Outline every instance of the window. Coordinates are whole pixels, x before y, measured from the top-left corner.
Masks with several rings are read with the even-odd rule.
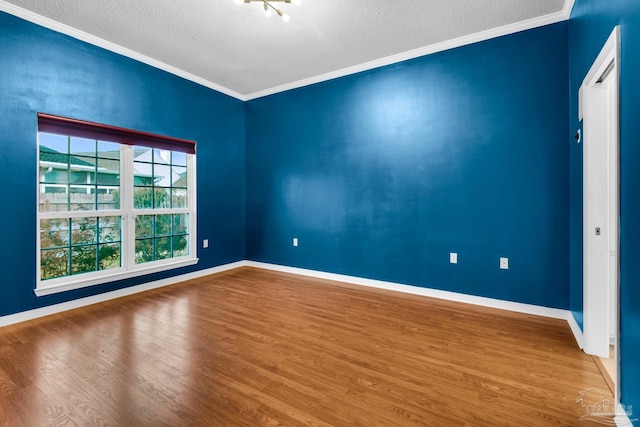
[[[36,295],[43,295],[184,266],[196,264],[195,151],[195,142],[42,114],[38,114],[39,179],[38,240],[38,276]]]

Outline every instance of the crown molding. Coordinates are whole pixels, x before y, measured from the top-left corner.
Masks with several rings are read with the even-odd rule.
[[[574,0],[566,0],[563,10],[558,12],[495,28],[434,44],[349,67],[301,80],[245,95],[246,100],[251,100],[294,89],[354,74],[416,58],[491,39],[564,21],[568,20],[567,9],[569,14]]]
[[[248,94],[243,94],[147,56],[103,39],[6,2],[5,0],[0,0],[0,10],[44,27],[135,60],[175,75],[242,101],[247,101],[298,88],[334,79],[424,56],[471,44],[527,30],[568,20],[576,0],[565,0],[563,9],[558,12],[449,40],[393,55],[323,74]]]
[[[564,6],[562,11],[564,14],[567,20],[570,19],[571,14],[575,3],[575,0],[565,0]]]
[[[45,17],[2,0],[0,0],[0,10],[7,13],[36,24],[79,40],[96,46],[121,55],[177,76],[196,83],[211,89],[245,102],[247,97],[237,92],[165,63],[106,40]]]

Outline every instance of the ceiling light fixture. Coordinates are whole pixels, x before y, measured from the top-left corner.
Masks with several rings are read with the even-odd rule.
[[[292,3],[298,6],[301,2],[301,0],[234,0],[236,4],[248,3],[253,2],[262,2],[266,17],[270,17],[273,11],[282,18],[284,22],[289,22],[290,16],[286,13],[284,13],[279,9],[273,6],[271,3],[277,2]]]

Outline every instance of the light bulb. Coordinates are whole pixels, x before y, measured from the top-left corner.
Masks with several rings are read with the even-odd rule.
[[[265,16],[267,17],[271,17],[272,13],[271,9],[266,9],[265,12]]]
[[[290,17],[287,13],[283,13],[282,16],[283,21],[285,22],[289,22],[290,18]]]
[[[299,5],[301,4],[301,0],[292,0],[292,3],[295,5]]]

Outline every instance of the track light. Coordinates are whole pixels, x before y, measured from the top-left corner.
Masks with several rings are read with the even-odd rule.
[[[271,17],[273,11],[274,12],[283,19],[284,22],[290,22],[290,16],[286,13],[284,13],[279,9],[273,6],[271,3],[277,2],[292,3],[298,6],[301,2],[301,0],[234,0],[235,3],[238,4],[254,2],[262,2],[266,18],[267,17]]]

